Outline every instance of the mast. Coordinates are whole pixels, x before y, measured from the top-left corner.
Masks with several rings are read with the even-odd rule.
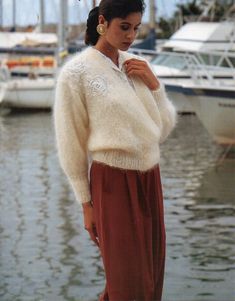
[[[149,16],[149,20],[150,30],[154,30],[153,29],[155,30],[156,26],[156,9],[155,0],[150,0],[149,3],[150,9]]]
[[[148,48],[154,50],[155,50],[156,46],[157,37],[156,36],[156,9],[155,0],[150,0],[149,3],[150,8],[149,17],[149,26],[150,28],[148,38]]]
[[[3,0],[0,0],[0,26],[2,29],[3,25]]]
[[[13,6],[13,27],[15,31],[16,28],[16,0],[13,0],[12,4]]]
[[[93,4],[93,8],[96,7],[96,0],[92,0]]]
[[[66,0],[60,0],[59,3],[60,4],[59,11],[59,16],[57,29],[58,33],[58,64],[60,65],[62,61],[60,57],[60,53],[67,48],[67,44],[66,40],[67,36],[67,31],[68,13],[68,1]]]
[[[45,9],[44,0],[40,0],[40,16],[39,14],[40,21],[39,28],[40,32],[43,32],[45,27]]]

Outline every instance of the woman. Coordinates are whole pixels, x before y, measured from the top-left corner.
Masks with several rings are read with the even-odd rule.
[[[163,204],[159,166],[159,143],[163,142],[174,127],[175,121],[175,109],[167,98],[164,88],[153,73],[148,63],[143,59],[126,52],[133,42],[139,28],[145,5],[142,0],[101,0],[99,7],[94,8],[89,14],[87,22],[86,43],[92,45],[66,63],[59,75],[56,91],[56,99],[54,109],[54,118],[59,159],[64,170],[74,190],[77,200],[82,203],[84,218],[84,226],[100,250],[103,261],[106,279],[106,287],[98,300],[102,301],[128,301],[132,300],[145,301],[161,300],[164,273],[165,251],[165,234],[163,214]],[[91,160],[90,179],[89,181],[89,156]]]

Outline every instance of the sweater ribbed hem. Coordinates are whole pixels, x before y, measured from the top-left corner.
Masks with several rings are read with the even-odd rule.
[[[93,152],[92,155],[93,160],[96,161],[101,162],[110,166],[111,166],[123,169],[135,170],[142,171],[146,171],[152,168],[157,164],[159,163],[160,159],[159,149],[156,149],[150,156],[149,152],[146,157],[144,155],[140,158],[129,156],[125,153],[118,151],[97,152]]]

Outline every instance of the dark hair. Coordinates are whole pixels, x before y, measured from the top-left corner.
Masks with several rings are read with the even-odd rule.
[[[98,22],[99,15],[103,15],[107,22],[109,23],[112,19],[117,18],[126,18],[130,13],[139,12],[143,14],[145,7],[144,0],[101,0],[100,5],[92,9],[89,13],[87,21],[87,27],[85,37],[85,43],[88,45],[95,45],[99,39],[99,35],[96,29]]]

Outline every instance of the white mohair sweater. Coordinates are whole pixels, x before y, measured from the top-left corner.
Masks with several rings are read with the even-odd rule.
[[[56,89],[56,94],[54,108],[54,121],[58,154],[61,165],[72,186],[78,201],[82,203],[90,201],[90,190],[88,170],[89,166],[88,158],[90,155],[92,159],[118,168],[144,171],[150,169],[160,161],[159,143],[164,141],[175,125],[176,115],[174,107],[168,99],[163,84],[157,91],[152,91],[137,77],[129,79],[125,74],[124,61],[133,57],[141,58],[125,52],[119,51],[119,68],[108,58],[93,47],[89,47],[76,55],[64,65],[58,77]]]

